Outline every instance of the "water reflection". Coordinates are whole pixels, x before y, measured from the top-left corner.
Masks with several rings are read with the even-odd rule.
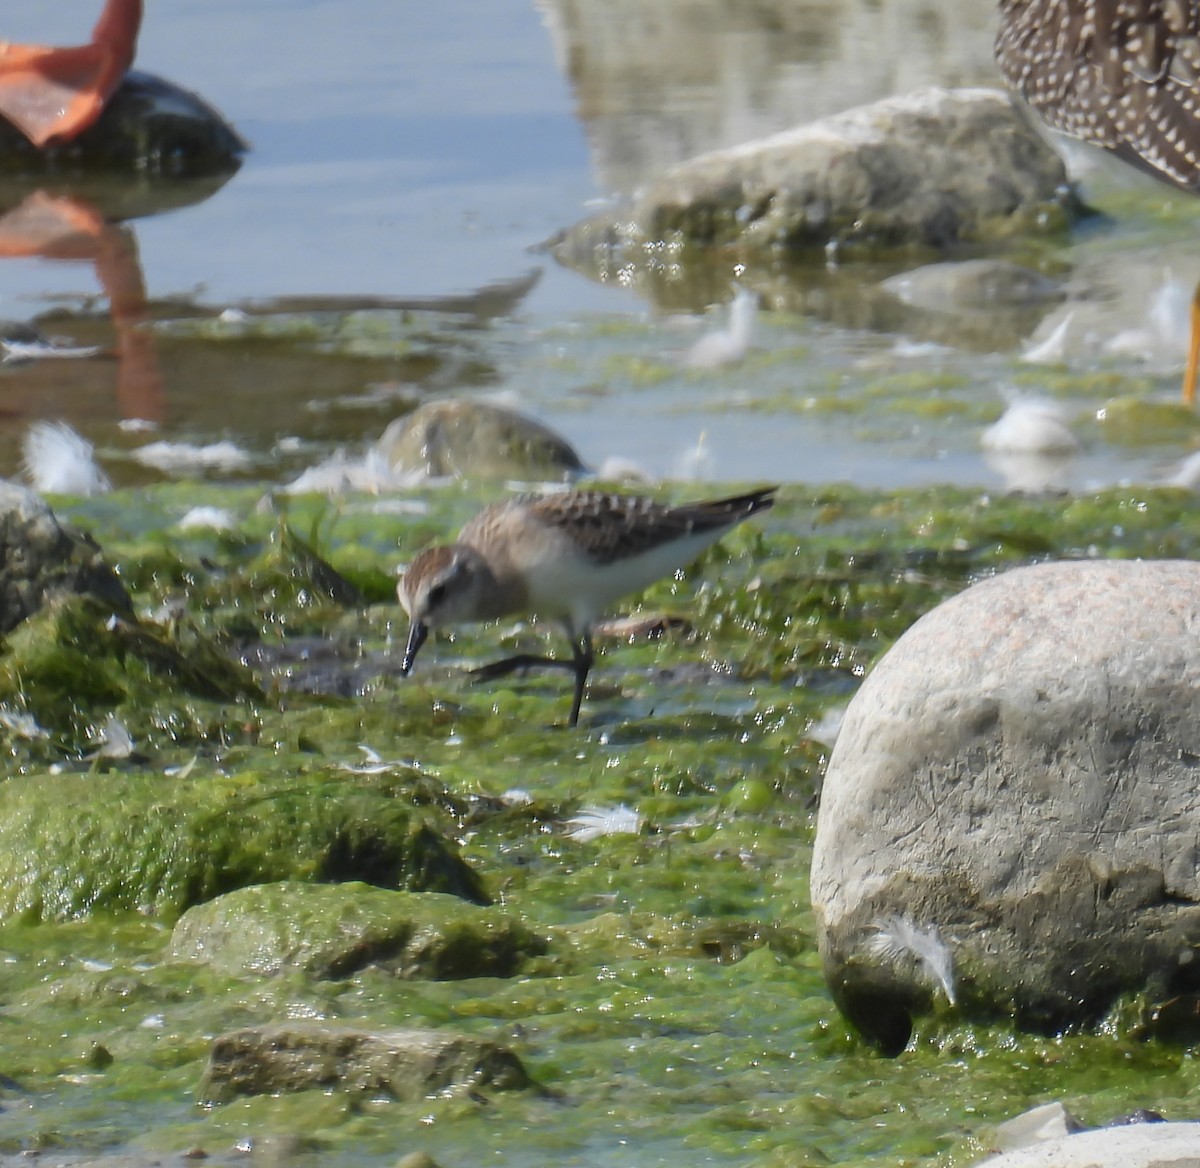
[[[57,265],[89,265],[107,309],[112,341],[86,325],[92,313],[44,313],[37,320],[38,329],[63,329],[78,343],[81,333],[91,332],[100,344],[97,359],[65,361],[54,359],[54,346],[21,350],[10,357],[4,373],[6,415],[21,427],[37,416],[62,416],[81,421],[98,412],[111,416],[111,406],[91,406],[91,401],[114,400],[121,420],[166,421],[166,395],[155,335],[149,326],[151,311],[133,220],[203,202],[226,182],[228,174],[190,181],[164,181],[143,173],[131,176],[77,177],[40,185],[18,180],[0,180],[0,259],[41,259]],[[19,432],[4,435],[5,452],[14,452]]]
[[[718,0],[538,0],[560,67],[574,89],[578,115],[587,133],[597,180],[606,188],[626,192],[671,166],[706,150],[729,146],[885,97],[933,84],[955,86],[1000,83],[991,53],[996,23],[995,0],[787,0],[747,5]]]
[[[67,49],[6,43],[0,65],[0,173],[12,176],[0,182],[0,257],[37,258],[57,263],[90,264],[107,305],[115,342],[108,352],[116,358],[115,397],[120,418],[162,423],[166,414],[163,375],[150,322],[146,283],[131,220],[204,201],[239,169],[247,145],[204,100],[162,79],[130,71],[142,14],[141,0],[107,0],[88,44]],[[45,374],[38,366],[57,355],[54,345],[21,349],[27,368],[9,371],[9,403],[22,401],[21,390],[39,387]],[[94,380],[94,367],[76,379],[59,366],[54,379],[69,384]]]
[[[0,217],[0,256],[36,256],[51,260],[91,263],[108,304],[116,338],[117,381],[116,396],[122,418],[161,422],[164,417],[162,376],[152,336],[144,327],[148,321],[146,289],[132,229],[109,222],[94,204],[79,196],[57,195],[38,189]]]

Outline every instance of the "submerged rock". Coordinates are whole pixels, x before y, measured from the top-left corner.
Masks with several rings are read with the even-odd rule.
[[[220,115],[197,95],[153,75],[130,71],[97,121],[73,140],[39,149],[7,121],[0,119],[0,173],[27,176],[32,172],[52,176],[60,186],[64,176],[95,171],[112,171],[173,178],[195,178],[229,174],[237,170],[247,149],[246,143]]]
[[[1200,876],[1194,827],[1200,814],[1200,641],[1200,565],[1182,562],[1083,561],[1022,568],[976,585],[921,618],[879,662],[851,703],[825,779],[810,883],[826,980],[845,1015],[885,1049],[896,1051],[907,1042],[913,1015],[944,993],[969,1015],[1011,1014],[1022,1025],[1040,1030],[1096,1022],[1122,994],[1143,991],[1159,1000],[1200,989]],[[875,938],[895,920],[914,943],[883,948]]]
[[[315,1089],[386,1095],[399,1100],[414,1100],[456,1089],[520,1090],[532,1085],[524,1068],[514,1052],[489,1040],[436,1030],[402,1029],[374,1032],[308,1023],[292,1023],[273,1026],[249,1027],[216,1037],[199,1093],[206,1102],[226,1102],[239,1095],[273,1094]]]
[[[549,428],[517,412],[488,403],[457,399],[427,403],[390,424],[378,442],[378,450],[395,474],[422,478],[517,479],[532,481],[567,481],[587,471],[578,455],[566,440]]]
[[[1033,333],[1057,301],[1065,296],[1062,283],[1025,266],[990,257],[926,264],[882,280],[878,290],[891,305],[878,311],[880,326],[938,343],[987,351],[1009,352]]]
[[[37,921],[78,919],[96,914],[136,912],[172,921],[190,907],[244,886],[285,880],[364,881],[384,888],[447,892],[481,904],[487,901],[480,879],[449,843],[392,793],[345,784],[318,783],[308,774],[294,785],[241,771],[232,779],[115,773],[11,777],[0,785],[0,920]]]
[[[100,548],[87,535],[62,527],[45,501],[36,493],[16,483],[0,479],[0,632],[8,633],[51,600],[65,596],[87,594],[117,613],[131,614],[131,599],[114,572],[103,560]]]
[[[999,259],[979,258],[971,260],[949,261],[924,265],[885,279],[880,287],[907,305],[926,311],[955,313],[1042,304],[1062,299],[1065,293],[1060,282],[1022,265]]]
[[[492,908],[482,908],[448,895],[392,891],[355,882],[327,885],[284,882],[245,887],[188,910],[174,927],[168,951],[170,958],[203,963],[232,974],[273,974],[287,968],[299,968],[319,978],[344,978],[368,966],[385,969],[405,978],[451,979],[512,976],[526,957],[544,952],[547,945],[514,917]]]
[[[1015,111],[1009,98],[1000,91],[932,89],[877,102],[766,138],[695,157],[644,188],[631,203],[569,228],[550,245],[559,262],[603,276],[685,262],[687,248],[721,249],[723,257],[761,260],[779,256],[819,256],[829,251],[866,255],[915,249],[939,249],[1026,232],[1064,228],[1074,211],[1062,162]]]

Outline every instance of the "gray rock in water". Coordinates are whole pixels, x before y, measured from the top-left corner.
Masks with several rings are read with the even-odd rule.
[[[992,257],[929,264],[886,278],[878,287],[887,299],[893,301],[892,311],[883,317],[885,327],[897,328],[926,341],[993,351],[1010,351],[1034,332],[1054,304],[1065,296],[1062,283],[1027,267]]]
[[[1085,561],[1025,567],[976,585],[921,618],[880,661],[851,703],[825,779],[810,883],[826,979],[846,1015],[886,1050],[904,1047],[913,1015],[946,993],[969,1015],[1011,1014],[1023,1025],[1041,1030],[1096,1021],[1122,993],[1144,990],[1160,999],[1200,988],[1200,780],[1200,565],[1183,562]]]
[[[997,1125],[989,1143],[1001,1152],[1014,1151],[1059,1139],[1085,1130],[1085,1126],[1069,1112],[1061,1102],[1056,1100],[1030,1109]]]
[[[435,478],[512,479],[547,481],[568,481],[587,471],[572,445],[548,427],[512,410],[482,402],[452,399],[427,403],[389,425],[377,444],[381,454],[395,474]]]
[[[907,305],[929,311],[954,313],[1041,304],[1062,299],[1064,294],[1062,283],[1025,266],[999,259],[979,258],[930,264],[889,277],[882,282],[881,287]]]
[[[570,228],[550,245],[560,262],[601,275],[685,262],[688,247],[721,248],[722,257],[769,258],[773,255],[819,254],[828,248],[864,255],[916,248],[940,250],[966,242],[1065,227],[1074,208],[1062,162],[1014,110],[1009,98],[1000,91],[931,89],[874,103],[760,140],[705,154],[677,167],[641,191],[631,203]]]
[[[56,596],[80,593],[90,594],[123,615],[132,613],[131,599],[113,571],[104,563],[99,547],[86,535],[62,527],[45,501],[36,493],[16,483],[0,479],[0,631],[6,634]]]
[[[1161,1123],[1102,1129],[1070,1135],[981,1161],[990,1168],[1198,1168],[1200,1164],[1200,1123]]]
[[[312,1089],[337,1089],[358,1093],[384,1094],[402,1100],[416,1100],[455,1088],[523,1089],[531,1083],[518,1057],[510,1050],[485,1039],[437,1030],[401,1029],[377,1032],[307,1023],[292,1023],[247,1028],[216,1037],[199,1093],[206,1102],[225,1102],[239,1095],[271,1094]]]

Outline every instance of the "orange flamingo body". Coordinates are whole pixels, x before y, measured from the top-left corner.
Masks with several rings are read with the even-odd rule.
[[[0,115],[17,127],[38,147],[76,137],[95,122],[133,62],[143,11],[143,0],[107,0],[88,45],[66,48],[14,44],[0,41]]]

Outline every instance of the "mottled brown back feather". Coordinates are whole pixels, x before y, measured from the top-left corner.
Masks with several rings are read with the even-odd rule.
[[[513,499],[510,504],[527,508],[546,526],[568,528],[587,537],[580,542],[586,545],[589,556],[599,564],[606,564],[622,557],[641,553],[695,531],[709,531],[731,526],[771,506],[778,488],[773,486],[718,500],[673,506],[640,497],[593,491],[581,491],[549,496],[526,495]]]
[[[1195,0],[1001,0],[996,56],[1008,84],[1054,129],[1105,149],[1174,186],[1200,191],[1200,4]]]

